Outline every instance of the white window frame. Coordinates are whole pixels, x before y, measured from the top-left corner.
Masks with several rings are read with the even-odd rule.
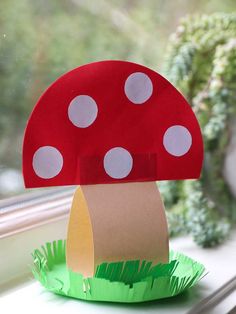
[[[0,285],[4,285],[8,282],[15,279],[31,275],[31,270],[29,265],[32,265],[32,253],[34,249],[44,244],[48,241],[52,241],[56,239],[66,239],[66,234],[67,224],[74,188],[59,188],[33,192],[29,192],[19,196],[0,201]]]

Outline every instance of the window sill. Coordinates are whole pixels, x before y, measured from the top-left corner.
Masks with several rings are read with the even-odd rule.
[[[236,250],[236,233],[232,234],[231,238],[222,246],[212,249],[202,249],[198,247],[187,237],[181,237],[171,240],[171,248],[181,252],[203,263],[209,272],[196,287],[192,288],[186,293],[178,297],[162,301],[136,305],[124,305],[97,303],[88,303],[61,297],[48,292],[36,282],[32,278],[29,265],[32,264],[31,252],[46,242],[66,238],[68,214],[73,190],[63,190],[56,194],[51,193],[45,197],[22,201],[18,206],[13,202],[2,211],[0,229],[1,238],[0,243],[0,284],[1,308],[10,313],[20,308],[24,309],[24,313],[31,313],[35,311],[45,310],[60,311],[60,313],[104,313],[127,313],[140,312],[157,313],[158,309],[162,313],[202,313],[211,313],[218,314],[227,313],[235,304],[236,285],[235,272]]]

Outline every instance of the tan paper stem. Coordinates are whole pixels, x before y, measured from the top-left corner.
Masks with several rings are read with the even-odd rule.
[[[157,262],[167,263],[169,250],[168,245],[168,233],[164,207],[159,191],[155,182],[138,182],[136,183],[108,184],[82,186],[76,190],[72,206],[68,231],[67,246],[67,261],[68,267],[87,276],[93,276],[97,266],[103,262],[134,260],[136,259]]]

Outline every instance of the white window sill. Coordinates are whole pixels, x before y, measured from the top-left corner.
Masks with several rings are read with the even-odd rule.
[[[132,313],[136,312],[143,313],[176,313],[208,313],[221,314],[228,313],[236,304],[236,281],[235,277],[236,249],[236,233],[232,234],[231,238],[223,245],[217,248],[209,249],[202,249],[197,247],[188,236],[171,240],[171,248],[186,254],[204,264],[209,273],[200,282],[197,286],[192,288],[189,292],[175,298],[145,304],[131,305],[123,305],[103,303],[90,303],[57,296],[47,291],[31,277],[29,264],[32,264],[31,253],[35,248],[40,246],[46,242],[66,238],[66,232],[71,192],[67,192],[61,197],[47,198],[35,205],[33,201],[26,211],[23,205],[17,214],[15,206],[8,211],[2,212],[0,219],[0,287],[1,309],[3,313],[14,313],[13,311],[28,313],[46,311],[46,313],[97,313]],[[231,280],[231,284],[222,287]],[[51,211],[47,210],[50,206]]]

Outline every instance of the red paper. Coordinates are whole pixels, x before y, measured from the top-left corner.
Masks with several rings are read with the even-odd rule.
[[[164,78],[150,69],[140,65],[123,61],[102,61],[79,67],[65,74],[53,83],[40,98],[31,115],[25,133],[23,152],[23,173],[26,187],[34,187],[125,182],[199,178],[203,159],[203,144],[199,124],[190,106],[181,94]]]

